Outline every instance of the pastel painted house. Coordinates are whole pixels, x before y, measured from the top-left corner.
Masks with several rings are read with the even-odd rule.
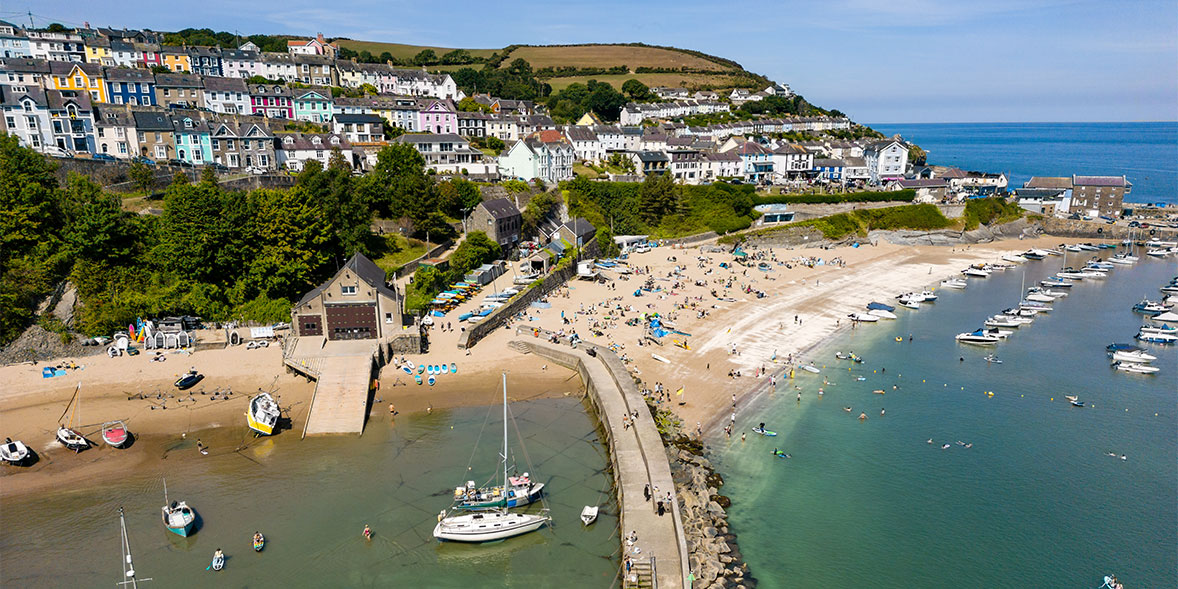
[[[79,153],[94,153],[96,148],[93,113],[90,97],[86,92],[71,90],[47,90],[45,94],[54,144],[60,148]]]
[[[49,61],[50,75],[45,80],[47,89],[76,91],[88,94],[92,102],[107,102],[107,89],[103,74],[103,69],[100,65],[76,62]]]
[[[295,119],[294,103],[291,91],[287,87],[280,85],[251,85],[250,90],[250,101],[251,114],[275,118]]]
[[[330,90],[324,89],[293,89],[294,110],[295,120],[309,121],[317,123],[325,123],[331,121],[334,114],[333,101]]]
[[[203,78],[204,85],[203,94],[205,107],[217,113],[232,114],[248,114],[250,110],[250,94],[245,80],[237,77],[217,77],[209,76]]]
[[[192,112],[179,114],[172,118],[175,139],[176,159],[196,165],[202,165],[213,162],[213,154],[211,142],[212,125]]]
[[[186,49],[180,47],[170,46],[165,46],[160,51],[161,65],[166,67],[174,73],[185,73],[192,72],[192,68],[191,57]]]
[[[421,132],[439,134],[454,134],[458,133],[457,108],[450,99],[423,99],[418,102],[420,119],[418,128]]]

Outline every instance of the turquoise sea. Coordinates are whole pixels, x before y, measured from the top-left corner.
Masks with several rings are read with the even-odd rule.
[[[1127,201],[1178,203],[1178,122],[1155,122],[1151,123],[964,123],[942,124],[871,124],[873,128],[889,136],[898,133],[928,151],[930,164],[957,166],[967,170],[1008,173],[1011,187],[1019,187],[1032,176],[1069,176],[1073,174],[1124,175],[1134,185]]]
[[[1116,573],[1128,587],[1178,587],[1178,348],[1146,344],[1163,371],[1153,376],[1123,374],[1110,368],[1105,345],[1131,341],[1143,319],[1130,308],[1145,295],[1158,300],[1158,288],[1178,273],[1178,263],[1144,257],[1136,266],[1116,269],[1105,281],[1083,281],[1049,312],[993,349],[956,344],[953,335],[979,327],[984,318],[1018,302],[1023,279],[1028,286],[1060,269],[1062,259],[1053,257],[970,282],[966,290],[936,289],[941,298],[917,311],[897,308],[898,319],[847,331],[805,357],[824,367],[822,374],[802,373],[740,413],[737,427],[745,432],[763,420],[781,436],[710,439],[718,469],[727,480],[721,492],[732,497],[731,527],[760,587],[1099,587],[1105,574]],[[866,362],[858,365],[833,358],[837,350],[857,352]],[[1076,395],[1089,406],[1074,409],[1063,395]],[[793,455],[789,460],[772,456],[774,446]],[[993,351],[1003,364],[989,364],[983,358]],[[896,293],[879,293],[879,301]]]

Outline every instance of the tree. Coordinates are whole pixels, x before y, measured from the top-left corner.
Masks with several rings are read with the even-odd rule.
[[[438,58],[435,52],[431,49],[424,49],[414,56],[413,61],[414,65],[430,65],[438,62]]]
[[[160,65],[154,65],[150,67],[153,74],[168,74],[172,73],[172,70],[166,66]]]
[[[395,58],[390,52],[386,51],[380,54],[379,60],[384,63],[395,63]]]
[[[474,60],[468,50],[462,49],[457,49],[446,53],[441,58],[441,63],[446,64],[459,64],[470,63]]]
[[[364,94],[369,95],[377,95],[379,92],[377,88],[373,85],[368,83],[363,83],[359,88]]]
[[[619,119],[621,109],[627,100],[608,83],[599,83],[592,87],[591,93],[585,103],[586,108],[606,120],[615,121]],[[591,84],[596,81],[590,80]]]
[[[472,96],[466,96],[457,105],[458,111],[469,112],[477,112],[492,113],[493,111],[490,106],[477,102]]]
[[[486,147],[496,152],[496,155],[500,154],[505,147],[505,143],[499,138],[492,136],[487,136],[484,141]]]
[[[394,218],[409,217],[417,224],[425,220],[430,212],[437,211],[437,192],[433,183],[424,172],[425,162],[421,154],[409,144],[395,143],[382,148],[378,153],[376,166],[365,176],[360,188],[370,203],[379,210]]]
[[[92,260],[114,260],[126,257],[132,250],[134,240],[129,231],[126,212],[122,210],[121,200],[118,196],[103,192],[100,186],[85,176],[71,172],[61,201],[65,224],[62,237],[71,258],[84,258]]]
[[[212,166],[206,166],[201,169],[200,176],[200,181],[203,183],[209,183],[216,185],[218,182],[216,171]]]
[[[250,264],[242,286],[246,297],[251,299],[257,295],[274,298],[300,292],[313,285],[319,274],[319,270],[329,262],[330,256],[323,248],[331,239],[329,224],[319,213],[311,195],[300,186],[287,190],[258,190],[249,195],[257,218],[255,238],[259,249]]]
[[[654,96],[647,85],[636,79],[630,79],[622,84],[622,92],[626,94],[632,101],[642,102],[651,100]]]
[[[150,194],[154,188],[155,182],[155,171],[141,161],[135,161],[129,167],[128,174],[132,181],[138,189],[146,193]]]
[[[449,259],[452,270],[457,273],[463,274],[484,264],[492,262],[500,256],[500,248],[498,244],[490,239],[485,232],[480,230],[468,233],[463,241],[455,250]]]
[[[595,237],[598,247],[600,256],[607,258],[615,257],[620,254],[620,248],[614,240],[614,236],[608,226],[598,227]]]
[[[48,25],[46,29],[49,32],[55,32],[57,33],[66,32],[68,29],[61,24],[55,22]]]
[[[647,176],[639,188],[639,212],[643,220],[651,225],[656,225],[667,215],[677,211],[680,197],[679,190],[670,174],[653,174]]]
[[[384,135],[386,140],[390,140],[400,136],[406,132],[405,129],[391,123],[386,119],[382,117],[381,122]]]

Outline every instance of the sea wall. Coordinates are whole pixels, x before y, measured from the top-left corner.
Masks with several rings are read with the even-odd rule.
[[[597,242],[593,239],[584,249],[568,266],[550,273],[537,283],[533,283],[503,306],[497,309],[481,321],[466,327],[460,336],[457,345],[459,349],[468,349],[497,328],[504,325],[519,313],[525,311],[531,303],[537,301],[577,275],[577,261],[595,257],[598,252]]]
[[[657,499],[662,492],[675,487],[669,463],[653,417],[621,361],[607,348],[583,343],[579,349],[548,342],[537,337],[523,337],[508,344],[514,349],[537,355],[578,372],[585,384],[589,399],[604,432],[615,476],[615,487],[620,514],[622,534],[636,533],[642,551],[633,556],[638,583],[623,580],[623,587],[633,586],[689,589],[693,586],[687,583],[689,561],[680,500],[671,502],[669,512],[664,516],[655,514],[655,501],[645,499],[644,488],[653,488]],[[537,333],[533,328],[520,326],[519,333]],[[697,584],[693,587],[712,587],[712,583]],[[622,548],[628,552],[631,548],[627,542]],[[637,415],[632,419],[621,416]]]
[[[666,448],[679,500],[682,506],[684,531],[689,555],[689,566],[704,587],[756,587],[756,581],[751,575],[738,546],[736,535],[729,531],[726,509],[732,504],[727,497],[718,492],[724,481],[713,468],[709,460],[703,456],[703,448],[698,442],[681,437]]]

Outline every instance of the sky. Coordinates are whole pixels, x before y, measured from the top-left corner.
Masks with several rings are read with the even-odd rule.
[[[842,110],[858,122],[874,123],[1074,121],[1178,121],[1178,2],[1171,0],[779,0],[772,2],[741,0],[599,0],[593,1],[528,0],[427,2],[400,0],[285,0],[279,3],[203,0],[198,5],[150,0],[0,0],[0,18],[26,25],[31,10],[39,27],[55,20],[64,24],[176,30],[188,27],[256,33],[340,36],[356,39],[449,47],[500,48],[509,44],[564,44],[598,42],[640,42],[693,49],[735,60],[748,69],[788,85],[816,105]]]

